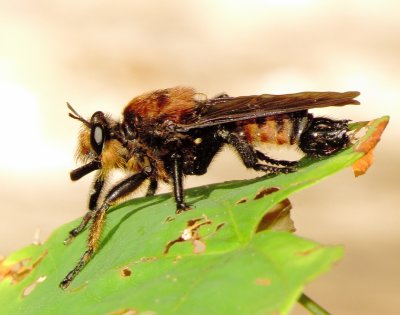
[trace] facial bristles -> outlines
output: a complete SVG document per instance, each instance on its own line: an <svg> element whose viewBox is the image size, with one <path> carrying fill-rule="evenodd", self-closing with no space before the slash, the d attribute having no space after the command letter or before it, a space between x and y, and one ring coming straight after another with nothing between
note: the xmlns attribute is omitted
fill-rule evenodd
<svg viewBox="0 0 400 315"><path fill-rule="evenodd" d="M70 104L71 103L67 102L67 105L68 109L73 113L69 113L69 116L74 119L78 120L85 124L86 126L90 128L90 123L80 115L77 112Z"/></svg>

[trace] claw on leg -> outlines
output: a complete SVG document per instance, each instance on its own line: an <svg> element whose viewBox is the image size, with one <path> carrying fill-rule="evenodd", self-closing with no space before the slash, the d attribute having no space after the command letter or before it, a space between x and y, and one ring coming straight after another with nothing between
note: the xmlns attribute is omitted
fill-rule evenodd
<svg viewBox="0 0 400 315"><path fill-rule="evenodd" d="M73 241L76 236L80 234L87 225L88 223L92 218L94 214L94 211L88 211L83 218L80 224L80 225L73 229L69 232L69 236L63 241L64 245L68 245Z"/></svg>
<svg viewBox="0 0 400 315"><path fill-rule="evenodd" d="M78 263L66 276L60 283L60 288L65 289L69 286L71 282L75 277L84 267L88 263L96 249L100 239L101 234L105 219L107 209L109 205L105 203L99 210L95 211L93 217L93 222L90 231L88 242L88 248L85 252L80 259Z"/></svg>
<svg viewBox="0 0 400 315"><path fill-rule="evenodd" d="M193 209L193 207L188 204L184 203L182 203L182 204L178 206L176 210L176 214L179 214Z"/></svg>
<svg viewBox="0 0 400 315"><path fill-rule="evenodd" d="M83 268L90 259L93 254L93 249L88 249L83 255L80 260L76 267L67 274L65 278L61 281L59 285L61 289L66 289L70 284L75 277Z"/></svg>

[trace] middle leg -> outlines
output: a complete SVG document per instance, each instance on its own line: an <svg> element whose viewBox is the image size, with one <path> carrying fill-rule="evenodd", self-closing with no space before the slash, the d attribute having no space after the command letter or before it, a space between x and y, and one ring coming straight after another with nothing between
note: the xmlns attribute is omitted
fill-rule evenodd
<svg viewBox="0 0 400 315"><path fill-rule="evenodd" d="M173 182L173 190L176 203L177 207L176 212L178 214L184 211L192 209L189 205L185 203L184 198L183 177L182 158L180 154L178 153L173 153L171 157L172 161L172 167L170 171L172 176Z"/></svg>

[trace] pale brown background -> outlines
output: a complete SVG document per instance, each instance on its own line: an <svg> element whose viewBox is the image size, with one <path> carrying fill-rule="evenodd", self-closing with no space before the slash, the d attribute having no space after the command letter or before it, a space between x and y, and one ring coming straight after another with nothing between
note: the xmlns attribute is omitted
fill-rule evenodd
<svg viewBox="0 0 400 315"><path fill-rule="evenodd" d="M392 120L376 152L376 162L367 175L356 179L348 169L292 197L298 234L328 244L343 244L346 249L345 257L332 271L308 286L306 292L335 314L396 314L400 308L400 232L399 107L400 91L400 6L397 1L278 1L43 1L4 1L0 2L0 137L0 254L4 255L31 242L38 227L41 232L41 239L45 239L54 228L83 214L90 177L74 184L69 181L68 171L75 166L73 159L78 123L67 117L66 101L70 101L85 117L98 110L108 111L117 117L127 101L139 93L154 89L187 84L211 96L223 92L235 95L296 92L304 90L360 90L363 106L322 110L331 117L365 120L389 114ZM207 176L186 180L189 186L225 180L255 177L254 173L244 170L232 152L221 154ZM301 308L296 308L294 314L305 314Z"/></svg>

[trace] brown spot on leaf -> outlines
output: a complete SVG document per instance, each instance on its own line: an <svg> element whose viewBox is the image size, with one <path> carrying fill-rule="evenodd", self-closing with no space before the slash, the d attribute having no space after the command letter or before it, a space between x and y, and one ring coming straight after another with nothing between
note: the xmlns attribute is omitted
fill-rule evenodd
<svg viewBox="0 0 400 315"><path fill-rule="evenodd" d="M132 272L130 268L129 267L125 267L120 270L120 275L123 277L127 277L131 276Z"/></svg>
<svg viewBox="0 0 400 315"><path fill-rule="evenodd" d="M44 282L46 280L47 276L41 276L23 290L22 296L25 297L32 293L32 292L36 287L38 284Z"/></svg>
<svg viewBox="0 0 400 315"><path fill-rule="evenodd" d="M256 194L254 198L254 200L256 200L260 199L277 191L279 191L279 188L275 187L271 187L267 188L263 188L259 190Z"/></svg>
<svg viewBox="0 0 400 315"><path fill-rule="evenodd" d="M219 230L225 225L225 223L221 223L219 224L218 224L215 231L217 232Z"/></svg>
<svg viewBox="0 0 400 315"><path fill-rule="evenodd" d="M372 165L374 160L373 155L373 151L375 147L380 140L382 134L388 124L389 120L388 119L382 121L373 129L372 133L365 141L361 141L354 149L355 153L356 152L364 153L364 156L355 162L352 166L353 171L356 177L365 174L370 166ZM372 120L374 121L369 122L367 126L373 125L376 120Z"/></svg>
<svg viewBox="0 0 400 315"><path fill-rule="evenodd" d="M295 230L294 224L290 216L290 210L292 209L292 205L288 199L284 199L284 200L280 202L271 208L263 217L259 223L256 232L260 232L265 230L284 231L294 232Z"/></svg>
<svg viewBox="0 0 400 315"><path fill-rule="evenodd" d="M248 199L245 197L244 197L240 199L235 203L238 204L246 203Z"/></svg>
<svg viewBox="0 0 400 315"><path fill-rule="evenodd" d="M257 278L255 282L256 285L267 286L269 286L271 284L271 280L267 278Z"/></svg>
<svg viewBox="0 0 400 315"><path fill-rule="evenodd" d="M179 237L169 242L166 246L164 250L164 254L167 254L172 246L175 244L180 242L191 241L194 247L194 252L196 253L200 253L196 251L196 246L195 241L199 241L202 239L201 238L198 231L201 226L206 225L212 224L212 221L210 220L205 216L203 216L203 217L195 219L189 220L187 223L187 228L183 230L183 231ZM204 244L204 248L201 252L204 252L206 245L203 243Z"/></svg>
<svg viewBox="0 0 400 315"><path fill-rule="evenodd" d="M11 265L4 265L4 259L0 261L0 281L6 278L11 278L12 283L18 283L28 275L33 269L37 267L47 254L48 250L46 249L29 267L28 265L31 260L30 258L24 259Z"/></svg>

